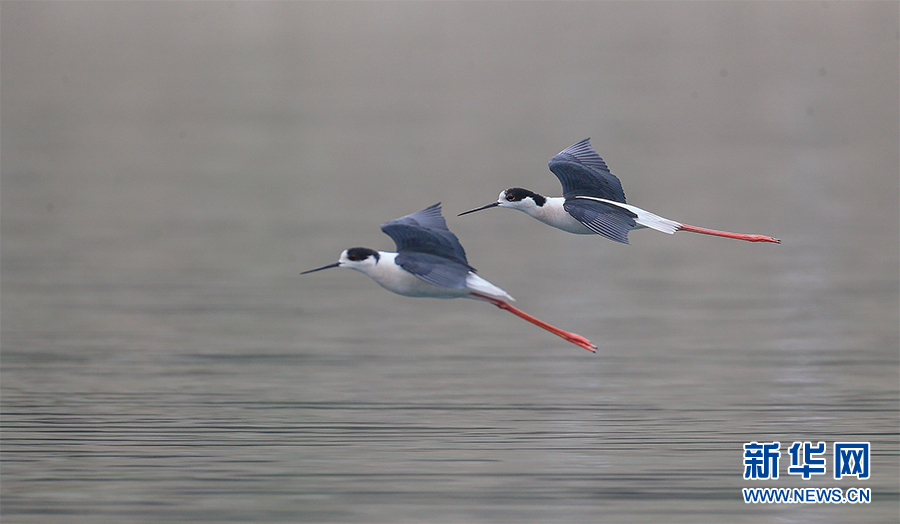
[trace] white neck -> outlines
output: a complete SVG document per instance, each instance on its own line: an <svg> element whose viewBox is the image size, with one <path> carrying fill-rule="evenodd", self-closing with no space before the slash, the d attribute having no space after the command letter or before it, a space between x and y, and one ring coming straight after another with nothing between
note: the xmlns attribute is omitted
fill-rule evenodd
<svg viewBox="0 0 900 524"><path fill-rule="evenodd" d="M377 264L360 267L351 267L365 274L380 284L391 279L399 268L394 264L394 260L399 253L379 251L379 259Z"/></svg>

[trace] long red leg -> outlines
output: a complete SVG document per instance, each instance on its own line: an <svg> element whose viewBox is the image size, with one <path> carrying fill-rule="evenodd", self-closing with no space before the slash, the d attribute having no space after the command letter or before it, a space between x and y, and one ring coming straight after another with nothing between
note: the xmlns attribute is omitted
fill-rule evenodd
<svg viewBox="0 0 900 524"><path fill-rule="evenodd" d="M718 236L754 242L766 242L781 243L780 239L762 235L741 234L721 231L694 226L686 224L682 224L677 230L681 230L710 235Z"/></svg>
<svg viewBox="0 0 900 524"><path fill-rule="evenodd" d="M572 343L592 352L596 352L597 346L593 345L589 340L577 334L565 331L551 325L532 316L502 300L478 293L471 293L471 295L480 299L485 300L493 304L499 308L506 310L515 315L544 329Z"/></svg>

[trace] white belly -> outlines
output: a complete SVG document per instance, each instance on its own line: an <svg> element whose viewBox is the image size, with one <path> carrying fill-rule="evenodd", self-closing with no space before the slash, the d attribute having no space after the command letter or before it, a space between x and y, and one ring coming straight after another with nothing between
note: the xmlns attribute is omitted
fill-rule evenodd
<svg viewBox="0 0 900 524"><path fill-rule="evenodd" d="M386 289L398 294L411 297L450 298L456 298L468 295L469 291L465 289L454 289L437 286L424 281L413 275L407 272L403 271L392 275L388 278L375 279L377 283Z"/></svg>

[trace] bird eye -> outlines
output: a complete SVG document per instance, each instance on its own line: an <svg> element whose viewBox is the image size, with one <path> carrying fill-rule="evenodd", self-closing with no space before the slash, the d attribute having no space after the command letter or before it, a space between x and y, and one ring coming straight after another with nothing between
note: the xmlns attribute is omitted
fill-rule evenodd
<svg viewBox="0 0 900 524"><path fill-rule="evenodd" d="M512 201L516 198L515 197L514 193L510 193L512 192L508 193L507 193L506 197L508 201Z"/></svg>

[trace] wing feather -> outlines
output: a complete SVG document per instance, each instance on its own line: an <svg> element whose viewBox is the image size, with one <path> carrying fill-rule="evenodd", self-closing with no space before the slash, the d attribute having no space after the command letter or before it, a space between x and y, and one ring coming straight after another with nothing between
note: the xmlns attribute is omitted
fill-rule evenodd
<svg viewBox="0 0 900 524"><path fill-rule="evenodd" d="M564 209L577 220L591 230L612 240L628 244L628 232L636 226L635 219L637 215L625 209L609 204L592 200L576 199L566 200L563 204Z"/></svg>
<svg viewBox="0 0 900 524"><path fill-rule="evenodd" d="M588 138L562 151L551 159L549 168L561 182L564 197L587 196L625 203L625 196L621 183L617 177L611 173L605 162L592 147Z"/></svg>
<svg viewBox="0 0 900 524"><path fill-rule="evenodd" d="M447 227L441 212L440 202L423 210L385 223L381 225L382 231L394 240L398 253L404 253L408 252L430 254L449 259L468 266L465 251L456 236Z"/></svg>
<svg viewBox="0 0 900 524"><path fill-rule="evenodd" d="M435 255L426 253L407 252L398 254L395 261L400 267L424 281L437 286L454 289L465 289L469 273L474 270L467 265Z"/></svg>

